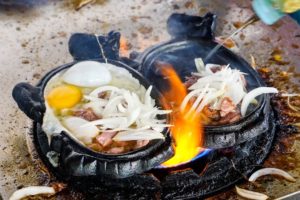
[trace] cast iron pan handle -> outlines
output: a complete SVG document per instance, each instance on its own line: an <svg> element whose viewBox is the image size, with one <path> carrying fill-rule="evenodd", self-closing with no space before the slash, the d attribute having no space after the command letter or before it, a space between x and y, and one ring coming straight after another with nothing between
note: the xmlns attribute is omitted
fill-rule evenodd
<svg viewBox="0 0 300 200"><path fill-rule="evenodd" d="M44 100L41 88L37 87L35 87L27 83L20 83L15 86L13 90L12 95L14 99L17 103L20 109L30 118L38 122L41 122L43 113L44 113L46 109L45 107Z"/></svg>
<svg viewBox="0 0 300 200"><path fill-rule="evenodd" d="M80 33L76 33L72 35L69 41L69 51L72 56L73 56L74 60L78 61L96 59L105 59L105 58L113 60L118 60L119 58L120 38L120 33L118 32L110 31L107 36L103 35L99 35Z"/></svg>
<svg viewBox="0 0 300 200"><path fill-rule="evenodd" d="M168 18L167 25L167 29L169 33L173 38L178 39L184 39L188 38L193 39L210 39L210 40L214 38L214 32L216 25L216 15L209 13L202 17L198 16L190 16L190 15L174 13Z"/></svg>
<svg viewBox="0 0 300 200"><path fill-rule="evenodd" d="M119 57L120 40L121 34L118 32L111 31L108 35L99 35L101 36L90 34L80 33L76 33L72 35L69 41L69 52L73 57L75 61L92 60L101 59L105 60L106 59L112 60L119 61L126 64L134 69L138 69L139 63L135 62L132 60L125 57Z"/></svg>

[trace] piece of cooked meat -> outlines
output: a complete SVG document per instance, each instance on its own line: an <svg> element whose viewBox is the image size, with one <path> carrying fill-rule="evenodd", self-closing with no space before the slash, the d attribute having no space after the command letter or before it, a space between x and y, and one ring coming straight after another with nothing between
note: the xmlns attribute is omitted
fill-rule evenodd
<svg viewBox="0 0 300 200"><path fill-rule="evenodd" d="M87 109L78 110L73 112L73 114L74 116L82 118L88 121L92 121L97 120L102 118L98 116L97 116L91 108L87 108Z"/></svg>
<svg viewBox="0 0 300 200"><path fill-rule="evenodd" d="M221 116L220 117L220 112L218 110L212 109L208 106L205 106L202 111L204 115L211 119L211 120L216 121L220 120Z"/></svg>
<svg viewBox="0 0 300 200"><path fill-rule="evenodd" d="M218 124L227 124L235 122L239 120L240 118L241 120L241 114L238 112L231 112L229 113L225 116L220 119L220 121L218 121Z"/></svg>
<svg viewBox="0 0 300 200"><path fill-rule="evenodd" d="M135 150L144 146L148 144L149 140L129 141L114 141L113 138L117 133L118 132L113 132L105 131L99 135L94 139L92 144L89 145L90 148L95 151L100 152L113 154L117 154L129 152Z"/></svg>
<svg viewBox="0 0 300 200"><path fill-rule="evenodd" d="M119 154L124 152L125 148L123 147L114 147L110 148L110 149L106 151L106 153Z"/></svg>
<svg viewBox="0 0 300 200"><path fill-rule="evenodd" d="M96 140L101 146L106 147L107 147L113 143L112 137L113 138L117 133L116 131L112 132L108 131L105 131L103 132L99 135L96 137Z"/></svg>
<svg viewBox="0 0 300 200"><path fill-rule="evenodd" d="M225 117L227 115L231 112L237 112L237 107L230 98L226 97L222 99L220 107L220 115L221 117Z"/></svg>
<svg viewBox="0 0 300 200"><path fill-rule="evenodd" d="M102 92L98 93L98 98L105 99L107 96L107 92Z"/></svg>
<svg viewBox="0 0 300 200"><path fill-rule="evenodd" d="M148 140L141 140L137 141L135 148L136 149L140 148L147 145L150 141Z"/></svg>
<svg viewBox="0 0 300 200"><path fill-rule="evenodd" d="M185 77L186 81L184 83L185 87L188 88L194 84L196 83L199 78L200 77L192 74L191 76Z"/></svg>

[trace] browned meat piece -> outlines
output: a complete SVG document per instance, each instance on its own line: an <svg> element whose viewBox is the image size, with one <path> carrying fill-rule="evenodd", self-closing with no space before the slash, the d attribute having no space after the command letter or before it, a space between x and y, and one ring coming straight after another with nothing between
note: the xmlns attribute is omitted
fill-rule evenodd
<svg viewBox="0 0 300 200"><path fill-rule="evenodd" d="M192 75L185 78L186 80L184 84L185 84L186 88L188 88L194 84L196 83L199 78L198 76L192 74Z"/></svg>
<svg viewBox="0 0 300 200"><path fill-rule="evenodd" d="M105 99L107 95L107 92L101 92L98 94L98 98Z"/></svg>
<svg viewBox="0 0 300 200"><path fill-rule="evenodd" d="M107 147L113 143L112 137L113 138L117 133L118 132L113 132L105 131L96 137L96 141L104 147Z"/></svg>
<svg viewBox="0 0 300 200"><path fill-rule="evenodd" d="M125 148L123 147L114 147L112 148L111 148L107 151L105 152L109 153L116 154L124 153Z"/></svg>
<svg viewBox="0 0 300 200"><path fill-rule="evenodd" d="M240 113L238 112L229 112L226 116L222 117L220 121L217 123L222 124L227 124L232 123L238 121L241 117Z"/></svg>
<svg viewBox="0 0 300 200"><path fill-rule="evenodd" d="M231 112L237 112L237 108L235 104L234 104L230 98L226 97L222 100L220 108L220 113L221 117L225 117L227 115Z"/></svg>
<svg viewBox="0 0 300 200"><path fill-rule="evenodd" d="M114 146L122 147L126 147L127 146L129 142L127 141L114 141Z"/></svg>
<svg viewBox="0 0 300 200"><path fill-rule="evenodd" d="M218 66L214 66L210 68L213 73L215 73L226 67L227 66L220 66L216 65Z"/></svg>
<svg viewBox="0 0 300 200"><path fill-rule="evenodd" d="M217 110L212 109L208 106L205 106L203 109L203 114L214 121L216 121L220 120L220 112Z"/></svg>
<svg viewBox="0 0 300 200"><path fill-rule="evenodd" d="M94 139L92 144L88 145L88 147L95 151L104 153L115 154L124 153L132 151L144 146L148 144L150 140L132 141L114 141L112 138L118 133L116 132L105 131L99 135L95 138Z"/></svg>
<svg viewBox="0 0 300 200"><path fill-rule="evenodd" d="M140 148L147 145L150 141L148 140L141 140L137 141L135 148L136 149Z"/></svg>
<svg viewBox="0 0 300 200"><path fill-rule="evenodd" d="M102 118L100 117L95 114L91 108L87 108L87 109L75 111L73 113L74 116L83 118L84 119L88 121L92 121L97 120Z"/></svg>
<svg viewBox="0 0 300 200"><path fill-rule="evenodd" d="M96 143L93 143L88 146L88 147L92 149L93 150L98 152L103 150L103 148L100 144Z"/></svg>

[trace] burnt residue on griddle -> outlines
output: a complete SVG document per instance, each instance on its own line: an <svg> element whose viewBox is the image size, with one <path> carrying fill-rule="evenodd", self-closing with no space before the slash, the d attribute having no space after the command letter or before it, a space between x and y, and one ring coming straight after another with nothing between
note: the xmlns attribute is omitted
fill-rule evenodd
<svg viewBox="0 0 300 200"><path fill-rule="evenodd" d="M295 151L293 148L294 143L297 139L297 134L299 134L299 128L293 125L300 122L300 113L293 110L289 107L287 102L287 97L283 97L281 93L273 97L271 102L277 116L278 120L278 130L276 134L277 136L274 145L273 150L265 163L265 167L276 167L287 170L291 170L296 168L299 160L295 155ZM287 71L284 71L280 68L274 68L265 67L257 69L268 85L273 86L277 88L281 91L286 91L286 93L299 93L299 87L298 83L292 80L292 78L300 74L296 72L295 67L289 67ZM290 103L296 106L300 106L300 100L299 96L291 98ZM273 55L278 54L282 54L282 52L277 49L273 50Z"/></svg>

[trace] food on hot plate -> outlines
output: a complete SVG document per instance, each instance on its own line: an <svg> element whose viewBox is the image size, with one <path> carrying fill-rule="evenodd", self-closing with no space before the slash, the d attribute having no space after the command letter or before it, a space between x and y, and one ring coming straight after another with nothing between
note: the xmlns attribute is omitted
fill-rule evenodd
<svg viewBox="0 0 300 200"><path fill-rule="evenodd" d="M43 120L43 129L50 139L52 135L65 131L72 137L93 150L99 152L113 154L126 153L147 145L151 139L164 139L162 132L165 128L169 126L160 116L170 113L168 110L160 110L155 104L154 100L151 96L152 85L146 90L142 84L125 69L111 64L92 61L85 61L75 64L70 68L56 75L48 82L44 93L46 106L46 110Z"/></svg>
<svg viewBox="0 0 300 200"><path fill-rule="evenodd" d="M250 182L255 182L259 177L267 175L276 175L282 177L291 182L295 182L296 181L295 178L288 173L280 169L276 168L264 168L259 170L258 170L251 175L248 180ZM247 199L260 200L265 200L269 198L268 196L264 194L240 188L236 186L236 190L237 194ZM284 198L277 198L280 199L286 199Z"/></svg>
<svg viewBox="0 0 300 200"><path fill-rule="evenodd" d="M184 99L181 105L181 110L186 109L188 104L192 104L190 111L194 110L201 115L203 123L207 125L222 125L236 122L246 115L250 104L257 104L256 97L262 94L269 93L278 93L278 89L271 87L259 87L248 92L246 88L247 84L245 76L248 75L236 69L229 68L229 65L225 66L214 64L204 64L201 58L195 59L195 61L197 72L190 74L192 75L186 78L185 84L189 92L187 96Z"/></svg>

